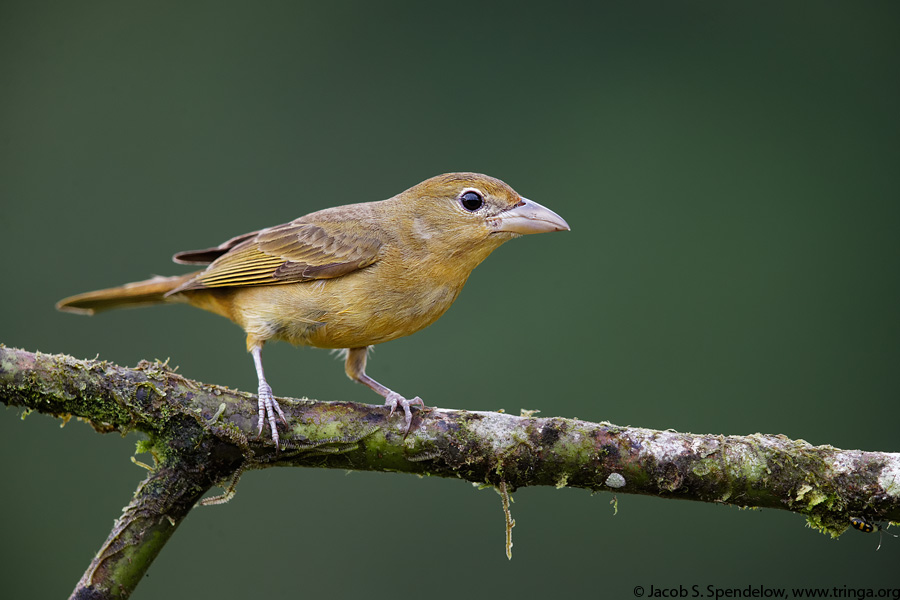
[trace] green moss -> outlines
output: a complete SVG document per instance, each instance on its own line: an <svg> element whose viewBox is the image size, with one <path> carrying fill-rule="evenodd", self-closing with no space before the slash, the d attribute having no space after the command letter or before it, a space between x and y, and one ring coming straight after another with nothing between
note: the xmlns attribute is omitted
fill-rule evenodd
<svg viewBox="0 0 900 600"><path fill-rule="evenodd" d="M696 475L700 477L707 475L715 469L717 469L718 465L717 461L713 459L703 459L696 462L692 468L692 472Z"/></svg>
<svg viewBox="0 0 900 600"><path fill-rule="evenodd" d="M824 503L828 499L828 495L824 494L817 490L812 490L812 492L808 494L806 498L807 502L806 506L806 510L810 510L818 505Z"/></svg>
<svg viewBox="0 0 900 600"><path fill-rule="evenodd" d="M113 576L109 579L116 582L122 588L126 590L133 590L141 580L150 564L156 557L162 547L167 542L175 528L168 520L164 520L139 542L126 543L121 553L109 559L116 561L112 568ZM116 590L112 588L111 592L115 595Z"/></svg>
<svg viewBox="0 0 900 600"><path fill-rule="evenodd" d="M833 539L837 538L847 530L848 526L846 519L837 519L832 515L825 515L811 514L807 516L807 526L829 536Z"/></svg>

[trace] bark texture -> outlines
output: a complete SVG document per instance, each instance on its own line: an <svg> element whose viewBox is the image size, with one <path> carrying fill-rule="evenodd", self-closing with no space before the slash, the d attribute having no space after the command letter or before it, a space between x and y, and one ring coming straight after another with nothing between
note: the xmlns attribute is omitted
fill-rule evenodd
<svg viewBox="0 0 900 600"><path fill-rule="evenodd" d="M0 402L60 417L75 416L89 421L98 431L142 431L148 438L144 445L157 461L77 586L72 598L127 597L182 519L205 492L218 483L232 492L243 470L279 465L401 472L459 478L512 492L523 486L548 485L788 510L805 515L809 524L836 537L848 529L851 516L900 522L900 454L843 450L776 435L722 436L661 431L576 420L430 408L416 411L409 435L403 436L402 420L381 406L343 402L279 399L289 419L277 449L267 434L256 434L256 396L186 379L159 362L144 362L131 369L109 363L0 347Z"/></svg>

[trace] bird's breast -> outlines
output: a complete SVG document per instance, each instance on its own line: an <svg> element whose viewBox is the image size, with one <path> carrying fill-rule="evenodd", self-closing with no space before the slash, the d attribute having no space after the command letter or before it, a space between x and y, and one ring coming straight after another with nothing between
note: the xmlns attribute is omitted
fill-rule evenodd
<svg viewBox="0 0 900 600"><path fill-rule="evenodd" d="M280 339L294 344L328 348L353 348L377 344L412 334L436 321L453 303L465 282L465 278L427 277L413 268L392 272L386 269L368 268L342 277L283 285L240 288L235 289L233 319L251 335L263 340Z"/></svg>

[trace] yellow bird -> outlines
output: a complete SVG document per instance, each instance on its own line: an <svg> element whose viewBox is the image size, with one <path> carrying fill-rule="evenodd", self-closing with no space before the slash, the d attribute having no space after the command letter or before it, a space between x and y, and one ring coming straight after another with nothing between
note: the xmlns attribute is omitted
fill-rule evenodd
<svg viewBox="0 0 900 600"><path fill-rule="evenodd" d="M59 310L89 314L113 308L181 301L226 317L242 327L258 374L259 434L268 421L276 446L279 440L276 415L287 421L266 380L261 359L261 349L268 340L284 340L292 344L345 350L345 374L385 397L385 406L404 411L407 433L412 422L411 405L425 406L419 396L409 400L365 374L368 347L417 332L437 320L453 303L474 268L504 242L522 234L569 230L568 224L553 211L524 198L499 179L476 173L453 173L435 176L389 199L335 207L308 214L289 223L237 236L213 248L175 254L174 262L209 265L203 270L175 277L161 277L69 297L56 304Z"/></svg>

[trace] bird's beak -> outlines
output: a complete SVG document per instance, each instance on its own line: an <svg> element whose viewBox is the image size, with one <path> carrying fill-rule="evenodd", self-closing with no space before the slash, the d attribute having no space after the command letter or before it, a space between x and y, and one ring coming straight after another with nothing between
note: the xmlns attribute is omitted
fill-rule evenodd
<svg viewBox="0 0 900 600"><path fill-rule="evenodd" d="M492 225L497 232L507 232L521 234L529 234L556 231L567 231L571 229L564 219L551 210L531 200L522 198L519 204L496 215L492 220Z"/></svg>

